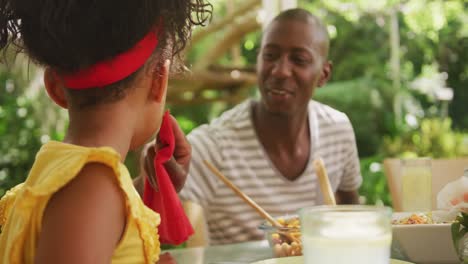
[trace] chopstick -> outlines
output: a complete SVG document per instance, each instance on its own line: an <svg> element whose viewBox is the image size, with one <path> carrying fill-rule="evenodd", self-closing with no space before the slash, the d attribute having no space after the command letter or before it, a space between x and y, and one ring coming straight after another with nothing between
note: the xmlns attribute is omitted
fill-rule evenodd
<svg viewBox="0 0 468 264"><path fill-rule="evenodd" d="M324 164L323 160L321 158L317 158L319 159L314 160L313 164L315 168L324 200L326 205L336 205L335 195L334 194L332 190L326 170Z"/></svg>
<svg viewBox="0 0 468 264"><path fill-rule="evenodd" d="M275 227L280 228L284 228L284 226L282 225L261 207L248 196L244 193L236 186L226 177L215 167L209 162L207 160L203 160L204 164L221 180L237 194L241 198L261 215L265 219L269 222ZM301 243L300 239L293 236L287 232L278 230L278 233L284 236L290 240L294 242Z"/></svg>
<svg viewBox="0 0 468 264"><path fill-rule="evenodd" d="M209 162L206 160L204 160L205 165L221 180L229 187L241 198L254 209L265 219L270 222L273 226L278 227L285 227L282 225L277 221L268 213L249 197L244 193L228 179L215 167Z"/></svg>

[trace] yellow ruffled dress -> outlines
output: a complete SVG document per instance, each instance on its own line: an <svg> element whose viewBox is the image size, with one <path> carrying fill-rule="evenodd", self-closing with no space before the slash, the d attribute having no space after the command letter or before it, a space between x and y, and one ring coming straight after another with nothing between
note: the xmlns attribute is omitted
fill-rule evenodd
<svg viewBox="0 0 468 264"><path fill-rule="evenodd" d="M10 190L0 201L0 264L33 263L37 244L37 238L41 231L41 224L44 211L51 196L63 187L77 175L85 164L92 162L104 163L115 171L115 175L124 194L127 204L127 225L123 236L112 257L112 264L153 263L157 262L160 252L159 237L157 233L157 227L160 222L159 215L144 205L133 185L132 180L125 165L120 162L120 155L112 149L107 147L97 148L88 148L59 142L51 141L43 146L38 153L34 164L26 181Z"/></svg>

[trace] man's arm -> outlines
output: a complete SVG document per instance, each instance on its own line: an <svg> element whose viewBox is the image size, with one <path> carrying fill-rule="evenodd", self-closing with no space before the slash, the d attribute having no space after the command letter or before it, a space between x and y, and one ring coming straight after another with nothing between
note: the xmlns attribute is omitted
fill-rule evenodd
<svg viewBox="0 0 468 264"><path fill-rule="evenodd" d="M357 190L349 191L344 191L338 190L335 195L337 204L359 204L359 195Z"/></svg>

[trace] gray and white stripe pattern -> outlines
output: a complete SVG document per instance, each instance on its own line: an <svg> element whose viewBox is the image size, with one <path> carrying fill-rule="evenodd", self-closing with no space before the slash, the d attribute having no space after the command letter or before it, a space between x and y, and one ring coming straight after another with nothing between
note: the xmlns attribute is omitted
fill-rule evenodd
<svg viewBox="0 0 468 264"><path fill-rule="evenodd" d="M303 174L293 181L286 179L275 167L266 154L263 147L257 138L251 119L252 100L248 100L224 113L208 125L201 126L188 135L188 139L192 145L192 161L189 175L185 186L180 194L181 198L198 203L204 207L211 245L233 243L264 238L264 233L257 227L264 221L257 213L205 167L202 161L206 159L215 165L221 172L269 213L276 216L296 213L299 208L323 203L312 162L313 158L319 155L323 158L328 172L332 188L347 191L357 189L362 182L353 129L346 115L325 105L313 101L309 102L309 126L311 130L311 157Z"/></svg>

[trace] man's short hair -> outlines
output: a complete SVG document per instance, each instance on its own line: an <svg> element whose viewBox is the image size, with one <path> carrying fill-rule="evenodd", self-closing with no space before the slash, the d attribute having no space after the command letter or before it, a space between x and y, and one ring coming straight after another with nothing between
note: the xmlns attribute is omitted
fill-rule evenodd
<svg viewBox="0 0 468 264"><path fill-rule="evenodd" d="M328 32L326 27L323 23L319 18L308 11L304 9L300 8L295 8L293 9L289 9L282 12L275 17L271 23L276 22L288 20L293 20L302 22L310 24L313 26L314 34L320 34L320 38L324 39L324 53L326 58L328 56L329 44L329 37Z"/></svg>

